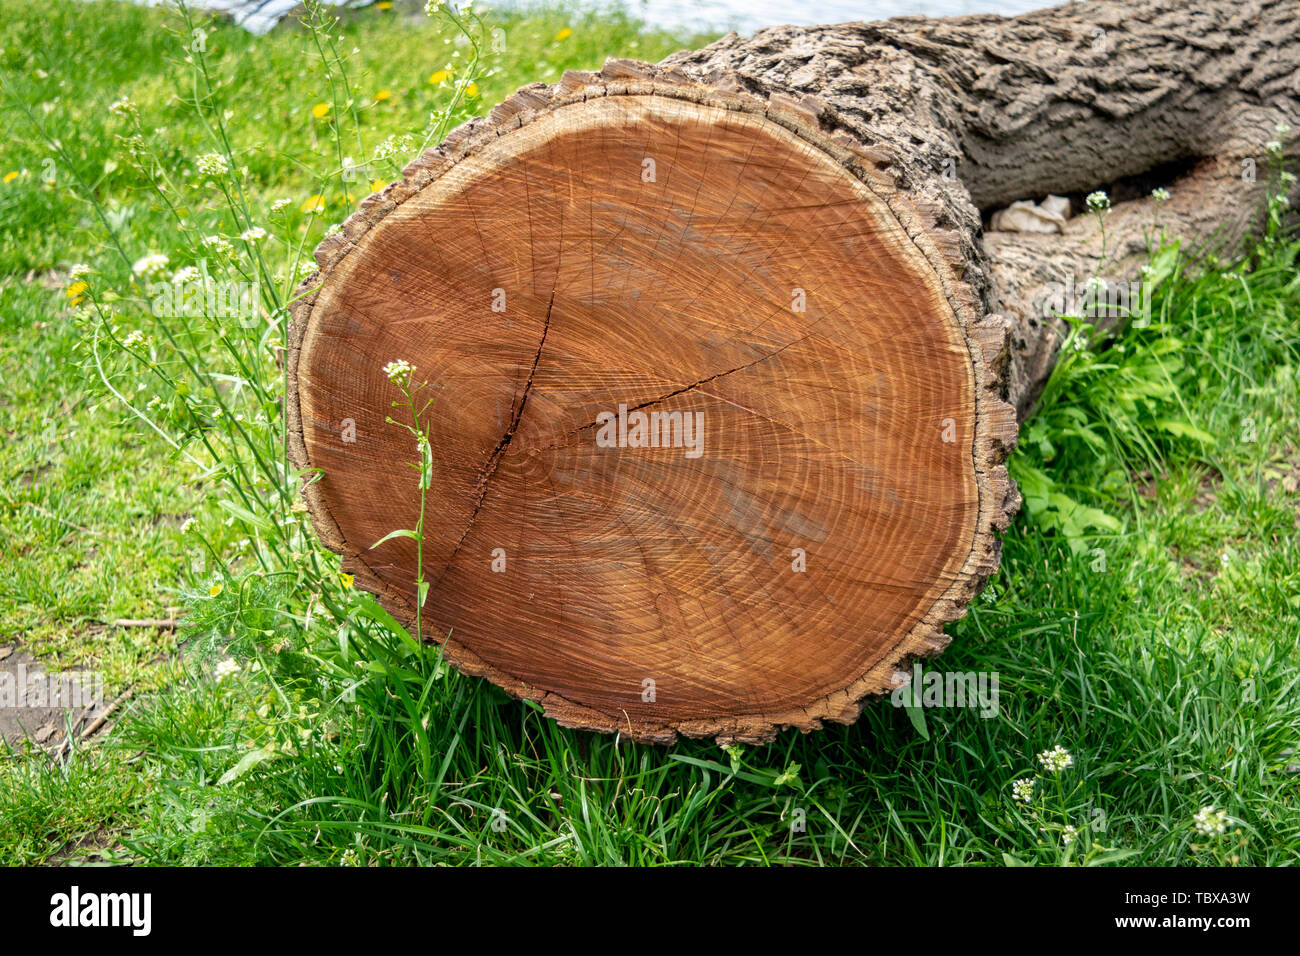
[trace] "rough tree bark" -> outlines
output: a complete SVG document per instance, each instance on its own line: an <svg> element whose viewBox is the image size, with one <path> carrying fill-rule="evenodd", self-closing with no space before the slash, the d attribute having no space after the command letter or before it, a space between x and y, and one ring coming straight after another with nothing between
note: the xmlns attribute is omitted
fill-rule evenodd
<svg viewBox="0 0 1300 956"><path fill-rule="evenodd" d="M1042 300L1055 283L1134 279L1153 222L1191 242L1234 243L1255 226L1267 177L1264 146L1280 122L1300 127L1300 4L1278 0L1210 0L1195 7L1163 2L1076 4L1010 19L989 16L766 30L649 64L612 60L598 73L567 72L557 85L531 84L421 157L323 243L294 310L290 355L290 460L320 475L304 492L319 536L399 619L414 619L415 542L372 543L415 520L411 436L384 421L396 392L380 368L406 358L431 385L435 476L423 550L431 586L423 618L453 664L540 704L561 723L666 743L681 734L747 741L856 718L865 699L905 680L908 660L940 652L945 633L999 565L999 538L1020 502L1003 462L1054 361L1060 329ZM1061 235L983 233L981 212L1050 193L1079 194L1141 176L1172 194L1158 211L1147 197L1119 203L1106 215L1106 262L1094 217L1076 216ZM664 428L658 448L640 445L637 412ZM1256 183L1242 179L1245 160L1259 164Z"/></svg>

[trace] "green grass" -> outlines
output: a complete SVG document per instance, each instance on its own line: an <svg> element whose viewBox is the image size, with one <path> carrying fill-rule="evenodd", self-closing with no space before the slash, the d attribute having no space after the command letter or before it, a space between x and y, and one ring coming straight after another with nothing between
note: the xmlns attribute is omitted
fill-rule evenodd
<svg viewBox="0 0 1300 956"><path fill-rule="evenodd" d="M1 172L28 170L0 187L2 470L0 633L22 637L56 660L92 659L143 689L106 744L81 750L63 765L28 756L0 762L0 862L40 862L90 854L149 863L869 864L1288 864L1300 855L1299 743L1300 478L1300 246L1277 235L1232 271L1187 275L1167 256L1151 328L1126 332L1112 348L1069 349L1013 463L1031 502L1005 537L1002 571L963 621L937 669L999 674L999 714L868 704L859 723L746 749L686 741L666 750L560 728L523 703L404 644L362 595L335 587L336 606L305 613L312 589L333 576L329 556L289 557L258 573L257 526L222 508L230 480L180 456L105 393L63 290L71 263L90 262L104 287L125 288L127 268L106 245L101 215L72 189L39 181L49 150L31 120L58 139L71 168L58 174L90 184L131 258L164 251L177 267L193 260L189 233L221 221L222 197L187 184L182 217L157 201L125 160L107 104L129 93L160 154L179 170L210 149L187 97L191 73L163 12L113 5L40 7L0 0L0 64L6 96ZM279 196L294 200L275 235L275 267L290 266L349 205L343 185L330 185L332 144L312 105L333 101L305 32L287 28L259 41L218 23L205 41L249 194L258 216ZM445 28L365 9L339 31L361 102L359 156L390 136L419 129L450 97L429 75L461 61ZM451 110L451 122L486 109L518 85L619 54L654 59L695 40L640 32L634 21L548 13L502 17L507 49L477 72L478 95ZM172 603L190 607L182 674L147 665L173 648L165 636L91 629L117 616L153 616ZM1198 837L1191 818L1205 804L1228 812L1228 834ZM1034 755L1061 744L1074 764L1056 777L1039 767ZM137 372L120 362L105 370L116 388L134 394ZM1032 808L1013 801L1013 781L1038 777ZM327 197L327 216L303 214L300 203L317 192ZM242 670L218 683L213 664L230 656ZM193 356L218 368L222 353L204 341ZM191 514L201 536L178 531Z"/></svg>

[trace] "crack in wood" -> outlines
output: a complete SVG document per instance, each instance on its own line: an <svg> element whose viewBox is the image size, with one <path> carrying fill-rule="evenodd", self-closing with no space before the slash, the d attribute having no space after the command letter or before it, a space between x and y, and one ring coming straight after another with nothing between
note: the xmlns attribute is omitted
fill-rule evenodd
<svg viewBox="0 0 1300 956"><path fill-rule="evenodd" d="M486 463L476 489L476 501L468 521L441 573L431 587L431 591L436 590L454 562L485 501L491 479L495 474L504 455L511 442L520 422L533 386L534 379L549 332L556 292L553 288L548 304L541 336L517 410L513 411L511 420L504 434Z"/></svg>

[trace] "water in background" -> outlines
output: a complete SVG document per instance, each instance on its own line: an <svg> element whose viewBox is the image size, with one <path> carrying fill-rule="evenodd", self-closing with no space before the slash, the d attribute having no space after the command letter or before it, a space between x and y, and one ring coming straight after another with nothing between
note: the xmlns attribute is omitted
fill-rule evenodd
<svg viewBox="0 0 1300 956"><path fill-rule="evenodd" d="M709 32L733 29L745 35L763 27L782 24L809 25L885 19L896 16L923 15L931 17L955 16L974 13L992 13L1008 16L1056 5L1042 0L807 0L798 4L787 0L626 0L620 5L650 25L677 31L683 30ZM597 0L577 6L599 9L604 5Z"/></svg>

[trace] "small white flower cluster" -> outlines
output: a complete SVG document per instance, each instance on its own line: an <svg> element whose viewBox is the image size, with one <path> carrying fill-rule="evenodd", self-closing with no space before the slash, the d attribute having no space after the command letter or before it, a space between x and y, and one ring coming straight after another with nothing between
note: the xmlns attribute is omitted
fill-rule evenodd
<svg viewBox="0 0 1300 956"><path fill-rule="evenodd" d="M1291 132L1291 128L1286 123L1279 123L1275 128L1275 138L1265 143L1265 148L1267 152L1275 154L1281 154L1283 147L1283 141L1287 135Z"/></svg>
<svg viewBox="0 0 1300 956"><path fill-rule="evenodd" d="M241 240L251 243L260 241L266 237L267 233L265 228L254 226L241 232L240 237Z"/></svg>
<svg viewBox="0 0 1300 956"><path fill-rule="evenodd" d="M443 6L443 0L426 0L424 10L427 16L432 17L436 15Z"/></svg>
<svg viewBox="0 0 1300 956"><path fill-rule="evenodd" d="M233 247L227 238L217 235L212 235L202 238L201 243L208 252L214 255L221 256L229 256L233 254Z"/></svg>
<svg viewBox="0 0 1300 956"><path fill-rule="evenodd" d="M124 97L119 99L109 106L110 115L127 116L135 115L137 111L137 106L128 98Z"/></svg>
<svg viewBox="0 0 1300 956"><path fill-rule="evenodd" d="M229 170L229 166L225 157L218 153L206 153L198 157L196 161L197 168L202 175L210 177L224 176Z"/></svg>
<svg viewBox="0 0 1300 956"><path fill-rule="evenodd" d="M89 265L82 263L77 263L72 266L69 271L69 275L70 281L75 282L83 279L90 275L93 271Z"/></svg>
<svg viewBox="0 0 1300 956"><path fill-rule="evenodd" d="M1203 807L1194 815L1193 820L1194 827L1201 836L1213 836L1225 834L1228 823L1228 818L1226 812L1207 805Z"/></svg>
<svg viewBox="0 0 1300 956"><path fill-rule="evenodd" d="M132 268L135 275L146 278L155 276L165 269L169 261L165 254L153 253L136 260Z"/></svg>
<svg viewBox="0 0 1300 956"><path fill-rule="evenodd" d="M1031 778L1022 778L1017 780L1013 783L1012 790L1013 799L1019 803L1029 803L1033 800L1035 788L1035 781Z"/></svg>
<svg viewBox="0 0 1300 956"><path fill-rule="evenodd" d="M270 208L271 212L278 212L291 204L291 200L287 198L281 198L276 200L272 203Z"/></svg>
<svg viewBox="0 0 1300 956"><path fill-rule="evenodd" d="M241 669L239 664L231 658L227 658L216 665L215 672L215 677L218 683L230 676L237 674Z"/></svg>
<svg viewBox="0 0 1300 956"><path fill-rule="evenodd" d="M1073 765L1073 758L1071 754L1058 744L1051 749L1041 752L1037 756L1040 765L1046 770L1052 773L1059 773Z"/></svg>
<svg viewBox="0 0 1300 956"><path fill-rule="evenodd" d="M1157 188L1151 191L1151 196L1154 201L1158 203L1168 202L1170 198L1169 192L1163 188Z"/></svg>
<svg viewBox="0 0 1300 956"><path fill-rule="evenodd" d="M378 160L388 160L406 156L415 150L414 140L408 133L401 136L391 135L376 147L375 155Z"/></svg>
<svg viewBox="0 0 1300 956"><path fill-rule="evenodd" d="M1102 211L1110 208L1111 204L1110 200L1106 192L1102 191L1096 191L1086 196L1086 204L1088 208L1097 211Z"/></svg>
<svg viewBox="0 0 1300 956"><path fill-rule="evenodd" d="M186 266L176 271L173 275L171 280L173 284L184 284L196 281L201 277L201 273L199 269L193 266Z"/></svg>
<svg viewBox="0 0 1300 956"><path fill-rule="evenodd" d="M383 371L389 381L400 386L404 386L409 382L415 367L405 360L395 360L388 363L383 367Z"/></svg>
<svg viewBox="0 0 1300 956"><path fill-rule="evenodd" d="M1074 842L1078 834L1077 828L1072 825L1066 825L1061 832L1061 840L1064 845L1068 845Z"/></svg>
<svg viewBox="0 0 1300 956"><path fill-rule="evenodd" d="M144 332L136 328L124 338L122 343L124 348L135 348L146 344L146 337Z"/></svg>
<svg viewBox="0 0 1300 956"><path fill-rule="evenodd" d="M316 273L317 269L316 263L312 260L303 260L296 265L295 274L296 278L300 281L309 277Z"/></svg>

